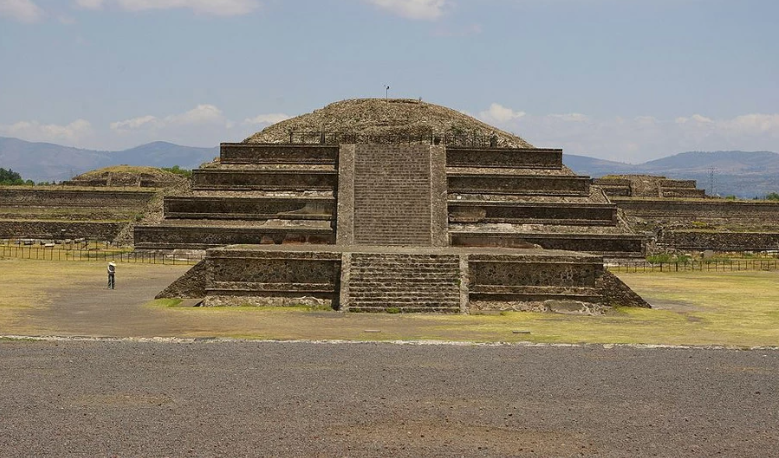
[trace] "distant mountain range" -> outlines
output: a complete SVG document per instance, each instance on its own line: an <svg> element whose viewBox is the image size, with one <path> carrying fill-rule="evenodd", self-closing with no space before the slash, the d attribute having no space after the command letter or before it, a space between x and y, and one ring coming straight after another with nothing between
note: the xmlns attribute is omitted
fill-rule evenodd
<svg viewBox="0 0 779 458"><path fill-rule="evenodd" d="M631 164L609 161L582 156L564 154L563 159L564 163L578 174L600 177L606 175L644 174L665 176L669 178L697 180L699 188L706 189L708 194L724 196L733 195L742 198L762 197L771 192L779 192L779 154L766 151L751 152L735 151L718 151L716 152L686 152L639 164Z"/></svg>
<svg viewBox="0 0 779 458"><path fill-rule="evenodd" d="M639 164L630 164L567 154L563 156L564 163L577 173L594 177L617 174L642 174L661 175L671 178L698 180L698 187L712 194L712 177L713 181L713 193L723 196L732 195L742 198L761 197L771 192L779 192L779 154L772 152L717 151L713 152L686 152ZM90 170L118 164L170 167L176 165L188 169L197 168L201 164L212 160L220 154L218 146L210 148L183 146L165 142L155 142L116 152L80 149L48 143L34 143L12 138L0 137L0 167L13 170L21 174L23 178L35 181L63 181Z"/></svg>
<svg viewBox="0 0 779 458"><path fill-rule="evenodd" d="M219 155L219 147L208 148L183 146L165 142L155 142L120 151L100 151L74 148L48 143L33 143L14 138L0 137L0 168L11 169L21 174L23 178L37 182L46 181L63 181L85 172L103 167L122 164L139 166L170 167L176 165L188 169L196 168L201 164L212 160Z"/></svg>

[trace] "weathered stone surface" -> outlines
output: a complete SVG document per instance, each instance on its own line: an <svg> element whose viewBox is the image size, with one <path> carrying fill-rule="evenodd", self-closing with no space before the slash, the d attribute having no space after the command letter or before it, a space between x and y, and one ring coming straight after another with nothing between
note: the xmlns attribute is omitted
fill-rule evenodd
<svg viewBox="0 0 779 458"><path fill-rule="evenodd" d="M446 148L446 161L448 167L509 168L507 169L518 168L558 169L563 168L562 157L562 150L558 149L526 148L493 148L459 147L454 146Z"/></svg>
<svg viewBox="0 0 779 458"><path fill-rule="evenodd" d="M428 246L432 245L431 159L430 145L357 145L355 155L354 180L354 243L360 245L405 245Z"/></svg>
<svg viewBox="0 0 779 458"><path fill-rule="evenodd" d="M155 299L186 298L203 298L207 295L206 286L206 280L207 276L206 261L202 260L189 270L181 277L156 296Z"/></svg>
<svg viewBox="0 0 779 458"><path fill-rule="evenodd" d="M430 143L436 138L440 139L457 137L466 143L477 137L489 143L489 138L494 135L497 147L533 148L530 144L521 138L451 109L413 99L352 99L334 103L313 112L289 119L270 126L246 139L245 143L318 143L322 140L328 143L379 143L383 137L389 143L393 137L396 142L406 142L418 139ZM321 139L321 132L327 134Z"/></svg>
<svg viewBox="0 0 779 458"><path fill-rule="evenodd" d="M126 222L50 221L0 221L0 238L24 238L47 239L76 238L86 238L91 240L112 241L124 226Z"/></svg>

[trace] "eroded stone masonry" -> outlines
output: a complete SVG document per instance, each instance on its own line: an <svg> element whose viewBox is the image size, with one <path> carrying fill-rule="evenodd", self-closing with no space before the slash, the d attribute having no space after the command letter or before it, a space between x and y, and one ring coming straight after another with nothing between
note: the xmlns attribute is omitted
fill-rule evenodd
<svg viewBox="0 0 779 458"><path fill-rule="evenodd" d="M441 107L407 100L346 101L276 125L242 143L222 143L220 161L195 171L191 195L165 199L165 217L161 224L135 227L136 249L208 249L204 264L196 269L207 305L266 305L319 304L350 311L465 312L472 310L542 310L559 308L591 311L607 305L614 294L604 294L603 257L641 257L645 253L641 235L633 234L603 192L562 165L562 150L532 148L527 142ZM327 121L329 110L359 118L362 131L355 131L347 119L337 125ZM411 120L414 106L428 115L404 132L404 117ZM343 131L306 133L308 122L312 131L325 125ZM383 137L375 126L385 126L389 133ZM423 131L425 124L442 130ZM179 285L194 283L183 278ZM355 105L351 112L342 104Z"/></svg>

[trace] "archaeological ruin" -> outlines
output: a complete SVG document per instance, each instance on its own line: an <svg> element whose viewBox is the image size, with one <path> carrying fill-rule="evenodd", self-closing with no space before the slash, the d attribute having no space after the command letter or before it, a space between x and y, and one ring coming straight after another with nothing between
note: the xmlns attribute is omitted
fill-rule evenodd
<svg viewBox="0 0 779 458"><path fill-rule="evenodd" d="M327 305L344 311L463 312L482 310L592 310L617 301L625 305L647 305L602 266L604 257L643 257L645 248L642 235L633 233L601 189L563 165L561 149L538 149L517 137L452 110L412 99L360 99L335 103L309 114L275 124L241 143L222 143L219 159L194 171L190 194L164 198L164 219L159 223L135 226L134 247L143 250L207 250L205 260L160 295L205 297L204 305Z"/></svg>
<svg viewBox="0 0 779 458"><path fill-rule="evenodd" d="M155 204L159 203L161 213L161 195L174 188L188 189L188 183L185 177L151 167L114 166L88 172L57 185L19 186L0 186L0 239L35 239L43 241L60 241L64 239L85 239L98 241L112 241L121 244L132 241L132 226L154 212Z"/></svg>
<svg viewBox="0 0 779 458"><path fill-rule="evenodd" d="M723 252L764 251L779 250L779 202L752 200L737 200L707 196L704 190L698 189L695 180L674 180L659 176L639 175L606 176L594 180L594 184L600 187L624 215L626 221L637 232L644 233L652 251L662 252L671 251L699 251L710 250Z"/></svg>

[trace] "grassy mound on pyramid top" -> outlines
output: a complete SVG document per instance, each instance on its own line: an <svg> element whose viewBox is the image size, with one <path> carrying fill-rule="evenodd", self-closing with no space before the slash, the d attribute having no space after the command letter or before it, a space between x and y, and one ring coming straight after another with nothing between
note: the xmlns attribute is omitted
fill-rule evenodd
<svg viewBox="0 0 779 458"><path fill-rule="evenodd" d="M247 143L289 143L292 133L294 141L296 135L321 133L338 134L328 137L327 143L331 143L331 138L348 138L358 142L369 142L377 137L392 138L427 138L431 137L448 138L458 137L463 139L474 138L488 139L494 136L498 147L533 148L531 144L517 136L503 131L453 109L412 99L351 99L333 103L315 111L274 124L244 140Z"/></svg>

